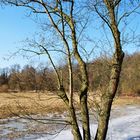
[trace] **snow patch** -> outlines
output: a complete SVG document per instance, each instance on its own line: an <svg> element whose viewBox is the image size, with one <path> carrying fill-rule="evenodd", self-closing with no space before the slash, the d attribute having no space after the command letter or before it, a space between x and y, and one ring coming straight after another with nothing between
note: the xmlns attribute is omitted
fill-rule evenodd
<svg viewBox="0 0 140 140"><path fill-rule="evenodd" d="M123 112L125 115L120 117L120 116L114 118L110 120L109 124L109 128L107 136L107 140L140 140L140 108L138 107L132 107L134 106L130 107L122 108ZM54 140L73 140L73 136L72 135L71 130L64 130L53 139ZM97 129L97 125L96 124L92 124L91 127L91 133L94 138ZM37 139L38 140L47 140L52 139L47 137L42 138L44 137ZM120 111L121 113L121 108Z"/></svg>

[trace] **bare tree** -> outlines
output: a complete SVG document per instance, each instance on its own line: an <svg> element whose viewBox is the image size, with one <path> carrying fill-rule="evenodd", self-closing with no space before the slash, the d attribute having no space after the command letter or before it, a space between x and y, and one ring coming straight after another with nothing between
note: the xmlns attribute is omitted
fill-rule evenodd
<svg viewBox="0 0 140 140"><path fill-rule="evenodd" d="M55 36L60 45L54 47L54 45L52 42L46 43L46 40L43 39L39 42L33 39L32 43L29 43L29 47L26 51L39 55L46 54L48 58L51 63L56 75L58 85L58 89L57 94L63 101L68 109L69 116L69 122L71 126L73 135L75 140L89 140L91 139L89 118L88 101L87 102L88 97L88 93L89 83L88 78L87 67L85 62L79 51L79 38L77 29L81 24L81 33L86 26L82 26L82 17L78 16L79 10L76 6L77 1L71 0L28 0L5 0L8 4L15 5L21 7L25 7L31 10L31 12L40 15L44 15L43 17L48 18L44 26L50 29L50 30ZM96 135L95 140L105 140L108 128L108 124L109 120L112 103L116 93L118 87L124 54L122 47L121 40L121 36L119 28L119 25L123 19L127 17L132 13L138 9L139 4L132 10L124 13L120 16L118 13L122 0L95 0L89 2L94 10L109 28L112 34L114 41L114 54L112 58L111 68L111 72L107 88L105 92L101 96L101 102L99 116L98 125L98 129ZM74 104L74 102L73 69L72 63L73 55L78 63L80 80L80 89L78 89L78 94L80 102L80 109L81 111L82 127L83 130L81 134L79 127L78 118L76 114L76 110ZM52 47L54 51L63 53L67 59L69 88L68 94L64 86L63 80L60 72L57 68L53 58L48 47L48 45ZM131 0L132 5L134 4ZM63 47L60 49L59 47Z"/></svg>
<svg viewBox="0 0 140 140"><path fill-rule="evenodd" d="M124 56L124 53L122 49L121 38L121 32L119 28L119 26L122 21L125 17L125 21L126 23L126 18L132 14L133 13L135 13L140 6L140 1L134 1L136 2L129 1L131 2L127 2L124 0L103 0L97 1L95 0L88 2L91 4L90 7L91 9L95 11L98 15L109 28L112 34L114 41L114 53L112 58L111 67L110 80L109 78L108 86L104 93L102 93L101 98L101 102L99 116L98 123L98 127L96 135L95 140L105 140L108 128L108 124L111 110L113 100L116 94L120 78L121 69ZM124 4L125 6L127 5L132 6L131 9L127 8L125 10ZM120 9L122 8L123 10Z"/></svg>
<svg viewBox="0 0 140 140"><path fill-rule="evenodd" d="M64 88L63 83L63 82L59 73L48 50L44 44L38 44L39 48L41 51L46 53L55 71L58 83L58 95L65 103L68 109L68 110L70 117L70 123L72 127L72 131L75 140L81 140L82 136L80 132L78 124L78 120L76 116L76 111L74 106L73 97L73 76L72 61L72 57L73 53L77 61L79 66L81 78L81 89L79 90L79 94L81 113L82 120L83 134L83 139L88 140L92 139L91 138L90 133L89 118L87 102L88 84L88 76L86 68L86 64L82 58L79 52L78 47L78 40L76 32L76 25L77 25L75 17L76 12L74 12L75 4L76 2L72 0L66 0L68 1L60 0L53 1L41 0L31 0L33 1L25 0L7 0L7 3L13 5L25 7L30 9L33 13L40 14L44 14L49 20L50 21L46 23L56 32L59 37L65 49L65 54L66 52L68 66L69 74L69 94L67 94ZM35 52L40 56L40 52ZM36 51L30 50L27 51L34 52Z"/></svg>

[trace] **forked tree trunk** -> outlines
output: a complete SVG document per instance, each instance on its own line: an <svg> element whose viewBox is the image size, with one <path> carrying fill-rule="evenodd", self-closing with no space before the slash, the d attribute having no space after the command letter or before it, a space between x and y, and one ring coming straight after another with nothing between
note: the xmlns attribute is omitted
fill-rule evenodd
<svg viewBox="0 0 140 140"><path fill-rule="evenodd" d="M78 62L80 69L82 79L81 84L81 89L79 94L80 102L81 113L82 121L83 137L84 140L89 140L91 139L90 130L89 115L87 102L88 92L88 76L86 68L86 65L80 56L77 50L77 48L73 49L75 50L75 56Z"/></svg>
<svg viewBox="0 0 140 140"><path fill-rule="evenodd" d="M74 53L74 55L78 62L79 67L81 76L81 88L79 93L80 103L81 112L82 122L83 136L83 140L90 140L91 138L90 132L89 115L87 102L88 92L89 83L88 82L88 76L86 67L86 63L83 60L78 51L78 47L77 43L76 34L75 27L73 19L71 21L72 40L72 42Z"/></svg>

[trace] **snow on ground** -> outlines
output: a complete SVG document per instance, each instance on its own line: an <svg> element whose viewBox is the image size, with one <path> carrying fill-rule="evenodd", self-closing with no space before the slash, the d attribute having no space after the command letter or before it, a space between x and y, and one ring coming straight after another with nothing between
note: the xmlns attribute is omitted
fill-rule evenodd
<svg viewBox="0 0 140 140"><path fill-rule="evenodd" d="M108 139L111 140L126 140L132 137L138 137L139 135L139 140L140 140L140 114L136 114L134 115L124 116L119 118L113 119L110 121L110 123L108 135Z"/></svg>
<svg viewBox="0 0 140 140"><path fill-rule="evenodd" d="M48 130L54 130L52 125L45 124L41 124L35 121L31 121L26 119L16 118L9 118L11 119L6 119L0 120L0 140L9 140L7 139L16 140L52 140L50 139L57 140L73 140L73 137L71 133L71 130L67 128L57 135L49 135L45 132L52 132ZM140 106L136 106L126 105L128 106L116 107L112 109L111 118L109 122L109 129L108 133L107 138L106 140L140 140ZM94 120L92 114L91 115L91 123L92 121L91 128L91 133L94 138L95 133L97 129L97 124L94 124L95 121L92 120ZM59 125L60 126L55 127L55 130L58 130L64 127ZM48 116L45 117L48 118L52 118L52 114ZM67 115L62 114L64 119ZM59 119L63 117L58 115Z"/></svg>
<svg viewBox="0 0 140 140"><path fill-rule="evenodd" d="M140 108L139 106L135 107L129 106L131 107L127 106L129 107L121 108L117 108L113 111L117 113L113 113L112 112L113 119L112 117L109 123L109 129L107 137L107 140L140 140ZM58 136L53 139L55 140L73 140L73 137L70 130L63 130ZM95 135L96 130L97 126L96 124L92 124L91 127L92 135ZM38 139L36 140L47 140L50 138L46 137L43 137ZM116 112L118 111L119 113ZM114 115L116 114L116 116Z"/></svg>

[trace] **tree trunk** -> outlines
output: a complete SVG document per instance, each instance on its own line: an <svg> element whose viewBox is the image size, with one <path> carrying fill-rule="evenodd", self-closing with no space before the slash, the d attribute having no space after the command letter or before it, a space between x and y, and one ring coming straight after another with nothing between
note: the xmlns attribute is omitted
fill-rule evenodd
<svg viewBox="0 0 140 140"><path fill-rule="evenodd" d="M74 137L74 140L82 140L82 137L78 126L76 116L74 107L70 107L72 108L69 108L70 120L70 121L72 128L72 133Z"/></svg>
<svg viewBox="0 0 140 140"><path fill-rule="evenodd" d="M109 0L105 0L103 1L108 11L108 16L110 21L109 22L105 20L112 33L114 40L114 44L115 52L112 61L112 66L110 78L108 87L106 92L102 95L101 100L101 110L99 114L98 125L98 129L96 135L95 140L105 140L106 138L108 127L108 126L110 115L112 104L114 97L115 97L119 82L121 70L123 60L124 56L121 45L120 34L118 26L117 19L115 13L115 6L116 6L113 2L113 0L107 1ZM103 16L102 18L104 19Z"/></svg>
<svg viewBox="0 0 140 140"><path fill-rule="evenodd" d="M81 89L79 94L80 100L81 115L82 119L83 136L83 138L85 140L89 140L91 139L90 130L89 115L87 102L88 92L88 76L86 68L86 64L85 63L80 56L77 50L77 48L75 48L75 57L77 58L79 65L82 79L81 84Z"/></svg>
<svg viewBox="0 0 140 140"><path fill-rule="evenodd" d="M74 137L74 140L82 140L82 138L78 125L76 116L75 111L75 107L74 109L73 105L69 106L69 100L67 96L63 87L64 86L60 86L59 93L58 91L58 96L64 101L67 107L70 117L71 118L67 121L70 121L70 124L72 128L72 132Z"/></svg>
<svg viewBox="0 0 140 140"><path fill-rule="evenodd" d="M83 139L86 140L90 140L91 139L90 136L90 128L89 119L89 115L87 103L87 91L83 91L85 92L81 93L80 98L81 114L82 118L83 132Z"/></svg>
<svg viewBox="0 0 140 140"><path fill-rule="evenodd" d="M119 60L117 56L116 58L116 53L114 56L112 65L111 76L108 89L107 92L104 93L101 100L101 111L99 115L98 124L98 129L96 135L95 140L105 140L106 138L108 127L109 120L111 109L112 103L116 93L119 82L121 69L124 56L124 55L123 51L120 55Z"/></svg>
<svg viewBox="0 0 140 140"><path fill-rule="evenodd" d="M82 78L81 83L81 87L79 95L80 99L80 103L81 113L82 121L83 137L84 140L90 140L91 138L90 131L89 116L87 101L88 93L88 89L89 85L88 80L88 76L86 67L86 63L83 60L78 51L78 47L76 38L76 34L75 29L74 22L72 19L71 23L72 35L72 43L74 51L74 55L78 62L79 68L80 68L81 80Z"/></svg>

